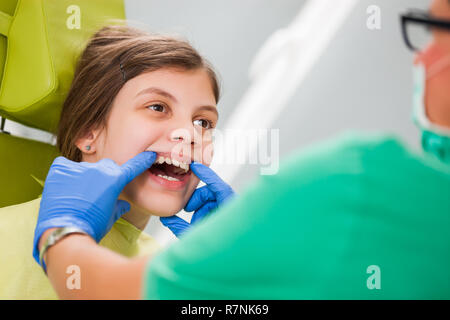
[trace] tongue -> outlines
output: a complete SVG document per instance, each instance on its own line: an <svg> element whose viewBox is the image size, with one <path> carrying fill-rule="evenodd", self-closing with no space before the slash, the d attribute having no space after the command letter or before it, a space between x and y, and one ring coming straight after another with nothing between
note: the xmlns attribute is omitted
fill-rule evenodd
<svg viewBox="0 0 450 320"><path fill-rule="evenodd" d="M159 164L153 165L150 169L151 172L157 175L160 174L168 176L175 178L180 178L178 177L184 176L184 172L183 174L179 174L177 168L171 165L165 163L163 164Z"/></svg>
<svg viewBox="0 0 450 320"><path fill-rule="evenodd" d="M153 174L157 175L159 174L163 175L167 175L165 171L163 170L161 166L158 166L154 165L149 169Z"/></svg>

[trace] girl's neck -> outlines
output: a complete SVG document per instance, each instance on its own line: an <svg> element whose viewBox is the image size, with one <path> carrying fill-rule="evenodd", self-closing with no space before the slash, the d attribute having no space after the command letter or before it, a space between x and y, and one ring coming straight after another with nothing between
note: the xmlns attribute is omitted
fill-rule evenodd
<svg viewBox="0 0 450 320"><path fill-rule="evenodd" d="M138 229L142 231L144 230L150 219L151 215L146 211L140 209L130 203L131 207L130 211L129 211L123 215L122 214L122 218L132 224Z"/></svg>
<svg viewBox="0 0 450 320"><path fill-rule="evenodd" d="M119 197L119 199L127 201L130 205L130 210L126 213L121 216L122 218L133 225L138 229L142 231L144 230L149 221L151 217L151 214L147 211L135 205L127 199L126 198L122 193Z"/></svg>

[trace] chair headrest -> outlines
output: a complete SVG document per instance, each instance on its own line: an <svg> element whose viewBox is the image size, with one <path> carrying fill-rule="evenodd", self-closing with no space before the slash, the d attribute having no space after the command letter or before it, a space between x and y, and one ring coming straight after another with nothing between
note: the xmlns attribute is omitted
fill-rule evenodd
<svg viewBox="0 0 450 320"><path fill-rule="evenodd" d="M53 0L35 0L31 1L3 0L17 3L13 14L6 12L0 12L0 73L3 69L0 85L0 115L28 126L55 133L57 127L62 106L72 81L77 59L90 37L103 26L109 24L117 24L117 19L125 20L125 13L123 0L73 0L69 1Z"/></svg>

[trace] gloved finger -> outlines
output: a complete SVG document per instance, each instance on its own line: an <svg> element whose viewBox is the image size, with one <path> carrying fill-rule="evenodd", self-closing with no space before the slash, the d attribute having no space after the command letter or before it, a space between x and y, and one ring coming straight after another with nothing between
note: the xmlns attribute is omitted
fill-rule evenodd
<svg viewBox="0 0 450 320"><path fill-rule="evenodd" d="M118 220L123 214L127 213L130 209L130 205L127 201L123 200L117 200L114 210L114 218L115 218L114 222Z"/></svg>
<svg viewBox="0 0 450 320"><path fill-rule="evenodd" d="M191 220L191 224L193 224L201 220L206 216L213 210L217 208L218 206L216 201L210 201L206 203L201 208L194 213Z"/></svg>
<svg viewBox="0 0 450 320"><path fill-rule="evenodd" d="M131 159L121 166L122 171L125 177L125 185L132 181L136 177L142 173L147 169L151 167L154 162L156 158L156 153L152 151L144 151Z"/></svg>
<svg viewBox="0 0 450 320"><path fill-rule="evenodd" d="M72 162L72 161L62 156L57 156L59 157L55 158L52 164L52 165L56 165L65 164Z"/></svg>
<svg viewBox="0 0 450 320"><path fill-rule="evenodd" d="M95 238L98 243L106 234L112 227L117 220L124 214L130 210L130 205L127 201L123 200L117 200L114 206L113 210L112 215L107 223L107 227L106 228L102 234L98 234Z"/></svg>
<svg viewBox="0 0 450 320"><path fill-rule="evenodd" d="M206 202L211 200L215 200L215 196L211 190L206 186L204 186L195 190L189 200L184 209L185 211L190 212L196 210L202 206Z"/></svg>
<svg viewBox="0 0 450 320"><path fill-rule="evenodd" d="M79 165L79 163L75 162L72 161L62 156L57 156L59 157L55 158L49 170L50 171L55 172L53 171L57 170L59 171L60 169L64 170L67 168L71 168L75 167Z"/></svg>
<svg viewBox="0 0 450 320"><path fill-rule="evenodd" d="M189 227L189 223L187 222L183 219L175 215L174 216L168 217L160 217L160 220L163 225L170 229L173 234L177 237L178 237Z"/></svg>
<svg viewBox="0 0 450 320"><path fill-rule="evenodd" d="M199 179L206 183L209 187L214 193L220 192L224 190L224 188L232 188L226 183L210 168L198 162L195 161L190 164L190 168Z"/></svg>
<svg viewBox="0 0 450 320"><path fill-rule="evenodd" d="M109 158L103 158L97 163L101 163L104 167L112 168L116 168L117 167L117 163L113 160ZM90 166L95 166L95 163L90 163L86 162L88 163L82 163L87 166L92 165Z"/></svg>

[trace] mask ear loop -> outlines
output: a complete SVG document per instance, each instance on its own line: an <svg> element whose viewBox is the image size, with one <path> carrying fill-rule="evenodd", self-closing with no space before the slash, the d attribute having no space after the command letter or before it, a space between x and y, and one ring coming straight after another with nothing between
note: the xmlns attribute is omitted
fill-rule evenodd
<svg viewBox="0 0 450 320"><path fill-rule="evenodd" d="M427 80L433 77L445 69L450 66L450 55L446 55L446 56L433 63L428 69L426 73L426 78Z"/></svg>

